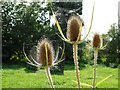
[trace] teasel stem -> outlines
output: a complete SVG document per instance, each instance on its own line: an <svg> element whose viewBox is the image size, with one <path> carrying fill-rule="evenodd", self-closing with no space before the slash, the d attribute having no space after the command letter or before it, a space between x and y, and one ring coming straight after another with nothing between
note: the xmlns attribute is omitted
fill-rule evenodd
<svg viewBox="0 0 120 90"><path fill-rule="evenodd" d="M55 90L53 83L52 77L50 71L50 67L48 65L48 55L47 44L45 44L45 48L46 56L46 69L45 67L46 74L50 84L53 89L54 90Z"/></svg>
<svg viewBox="0 0 120 90"><path fill-rule="evenodd" d="M93 86L93 90L94 90L94 89L96 85L96 70L97 62L98 52L98 48L94 48L94 73Z"/></svg>
<svg viewBox="0 0 120 90"><path fill-rule="evenodd" d="M73 55L75 67L76 72L76 76L78 84L78 90L80 90L80 79L79 71L78 67L79 69L78 63L78 59L77 55L78 51L78 46L75 42L73 45Z"/></svg>
<svg viewBox="0 0 120 90"><path fill-rule="evenodd" d="M45 66L47 67L45 69L47 77L51 86L53 90L55 90L55 87L54 87L51 75L50 71L50 67Z"/></svg>

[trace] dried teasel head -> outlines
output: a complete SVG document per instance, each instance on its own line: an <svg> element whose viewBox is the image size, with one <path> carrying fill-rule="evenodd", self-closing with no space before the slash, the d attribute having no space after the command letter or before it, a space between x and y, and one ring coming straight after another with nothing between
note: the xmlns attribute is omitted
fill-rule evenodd
<svg viewBox="0 0 120 90"><path fill-rule="evenodd" d="M81 38L81 31L82 25L84 25L82 20L81 20L79 16L71 16L68 21L67 26L67 37L69 40L74 42L77 41L77 38L80 42Z"/></svg>
<svg viewBox="0 0 120 90"><path fill-rule="evenodd" d="M39 56L38 60L39 58L38 62L41 64L43 65L41 66L47 66L48 63L48 67L49 66L51 66L54 59L54 50L52 45L50 41L46 38L42 40L38 43L38 58ZM47 63L46 57L47 54L48 60L48 61ZM46 54L46 49L47 49L47 53Z"/></svg>
<svg viewBox="0 0 120 90"><path fill-rule="evenodd" d="M94 33L93 42L93 47L95 48L99 48L101 43L100 35L96 33L95 35Z"/></svg>

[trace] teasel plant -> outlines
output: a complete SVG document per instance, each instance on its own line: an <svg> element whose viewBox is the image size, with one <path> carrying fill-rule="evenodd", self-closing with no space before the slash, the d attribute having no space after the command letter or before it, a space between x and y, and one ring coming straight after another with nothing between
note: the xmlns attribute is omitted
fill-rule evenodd
<svg viewBox="0 0 120 90"><path fill-rule="evenodd" d="M93 38L93 42L94 56L94 72L93 76L94 74L93 85L93 90L94 90L96 83L96 70L97 60L98 54L98 50L100 47L101 43L101 39L99 34L95 33Z"/></svg>
<svg viewBox="0 0 120 90"><path fill-rule="evenodd" d="M93 16L95 3L94 1L92 12L92 15L90 25L88 32L85 37L81 40L81 35L82 37L81 33L83 25L84 27L84 22L80 17L79 15L73 16L70 17L67 23L67 33L66 31L67 38L65 37L60 26L55 14L52 8L51 8L53 15L54 19L55 19L58 30L61 36L59 36L62 40L68 43L72 44L73 48L73 54L75 69L76 75L78 86L78 90L82 89L79 87L81 87L80 83L81 84L80 80L80 76L78 62L78 45L84 41L85 41L85 40L88 36L90 32L92 26Z"/></svg>
<svg viewBox="0 0 120 90"><path fill-rule="evenodd" d="M50 72L50 68L56 65L57 65L64 60L63 56L64 56L65 45L63 43L63 50L61 47L58 47L58 49L56 53L56 58L55 56L55 52L51 41L46 38L43 39L42 39L38 42L37 49L37 54L38 60L35 60L30 54L30 58L31 58L30 60L25 52L24 43L23 46L23 52L27 60L27 63L38 68L45 68L46 75L48 79L50 85L53 90L55 90L55 87L53 83L52 77ZM62 53L60 57L60 59L58 59L59 53L59 48L61 49Z"/></svg>
<svg viewBox="0 0 120 90"><path fill-rule="evenodd" d="M94 74L93 79L93 83L92 87L93 85L93 90L101 83L112 76L113 75L110 75L102 80L100 81L96 84L96 73L97 63L98 51L101 50L105 50L103 49L107 46L108 42L103 46L103 40L101 36L97 33L95 33L93 38L93 42L94 56L94 71L93 76Z"/></svg>

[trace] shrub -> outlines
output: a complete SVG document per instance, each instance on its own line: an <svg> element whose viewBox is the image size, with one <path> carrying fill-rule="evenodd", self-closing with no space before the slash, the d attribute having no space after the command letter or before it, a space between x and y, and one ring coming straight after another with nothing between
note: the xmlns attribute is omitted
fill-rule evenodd
<svg viewBox="0 0 120 90"><path fill-rule="evenodd" d="M2 39L3 39L2 43L3 53L3 63L6 59L6 57L11 60L22 60L20 61L26 60L21 58L24 58L22 49L23 47L23 43L26 43L28 48L29 49L25 48L27 52L33 45L35 45L40 38L45 35L51 39L55 40L57 36L55 32L56 32L54 27L50 27L50 17L45 16L48 15L50 10L49 5L48 5L45 7L41 7L41 4L39 3L30 3L30 5L26 5L25 3L21 3L17 5L12 3L13 2L4 2L2 6Z"/></svg>

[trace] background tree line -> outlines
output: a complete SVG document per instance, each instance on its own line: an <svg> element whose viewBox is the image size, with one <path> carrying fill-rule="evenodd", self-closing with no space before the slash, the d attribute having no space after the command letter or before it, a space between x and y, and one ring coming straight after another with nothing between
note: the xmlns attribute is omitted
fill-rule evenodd
<svg viewBox="0 0 120 90"><path fill-rule="evenodd" d="M8 63L10 60L15 61L24 61L25 59L24 55L23 54L23 43L27 44L26 45L26 52L29 52L31 47L34 45L36 45L39 39L44 36L48 37L51 40L60 41L61 43L61 39L58 36L59 32L57 31L57 27L54 25L50 26L50 19L52 14L51 12L50 5L52 4L48 4L44 7L41 6L45 3L44 2L38 3L30 3L30 5L26 5L26 3L21 3L17 5L12 3L13 2L4 2L2 6L2 56L2 61ZM103 50L100 51L98 62L99 63L105 64L105 65L113 67L117 67L118 66L120 62L118 56L119 52L120 54L119 43L120 40L119 35L119 30L116 24L112 24L114 25L111 25L111 28L107 34L104 34L102 35L104 39L103 40L104 43L108 42L108 43L107 47ZM71 15L75 15L78 13L80 16L82 13L82 2L77 3L69 2L53 2L52 5L53 10L56 12L57 18L60 23L62 29L64 33L65 36L66 34L66 23L68 19ZM79 57L81 61L80 62L84 64L90 63L88 64L93 64L93 53L92 47L90 47L90 45L91 41L84 41L79 47ZM70 49L71 45L65 44L66 48L65 53L66 63L73 63L72 56L72 50Z"/></svg>

